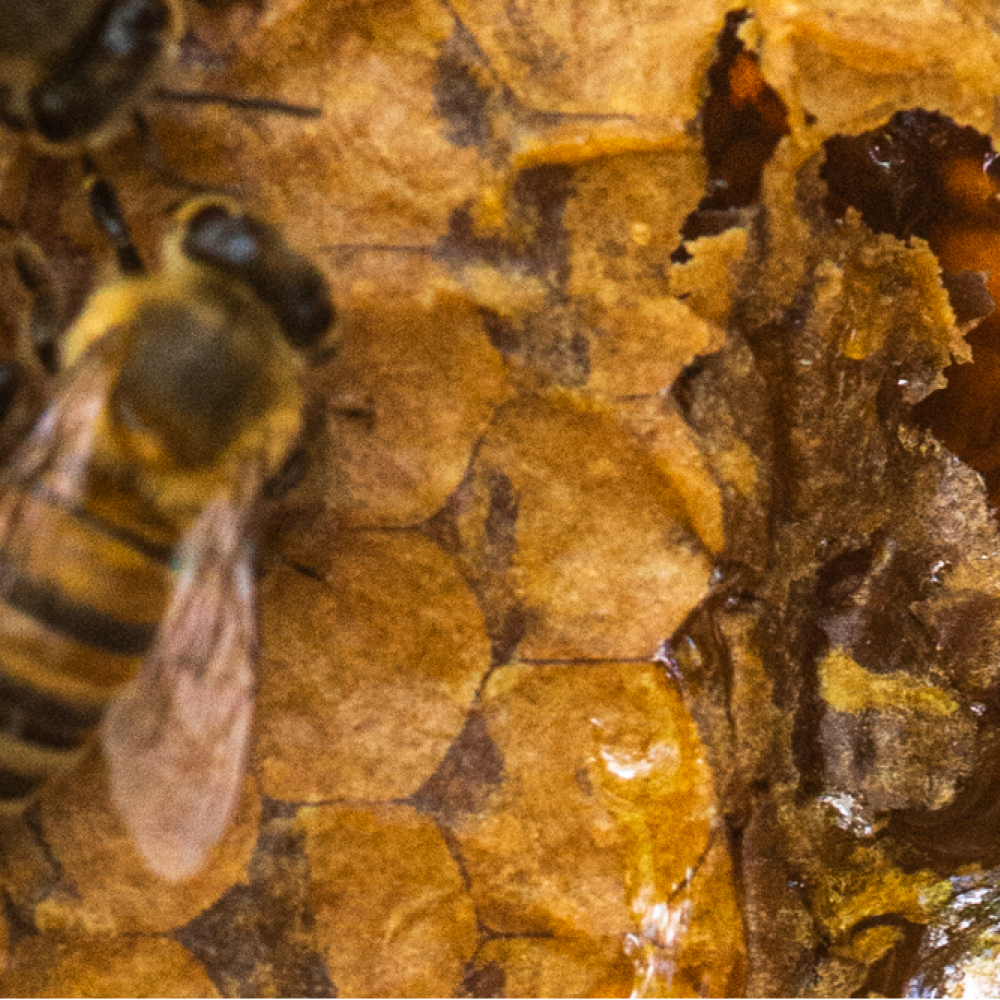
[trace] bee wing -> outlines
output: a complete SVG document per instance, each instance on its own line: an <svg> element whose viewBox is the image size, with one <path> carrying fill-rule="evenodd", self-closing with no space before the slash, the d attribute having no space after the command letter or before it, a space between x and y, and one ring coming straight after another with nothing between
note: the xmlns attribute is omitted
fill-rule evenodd
<svg viewBox="0 0 1000 1000"><path fill-rule="evenodd" d="M225 831L240 797L252 714L253 661L256 650L252 548L246 540L246 524L262 478L259 470L249 468L234 493L220 494L208 504L181 543L179 577L157 639L136 679L111 703L102 725L102 740L109 768L111 796L149 868L172 882L194 875Z"/></svg>
<svg viewBox="0 0 1000 1000"><path fill-rule="evenodd" d="M33 515L42 505L37 502L39 496L58 499L71 506L81 494L92 450L99 414L106 401L109 377L105 356L107 345L98 344L84 355L68 374L66 381L7 465L0 481L0 551L19 533L26 538L31 532Z"/></svg>

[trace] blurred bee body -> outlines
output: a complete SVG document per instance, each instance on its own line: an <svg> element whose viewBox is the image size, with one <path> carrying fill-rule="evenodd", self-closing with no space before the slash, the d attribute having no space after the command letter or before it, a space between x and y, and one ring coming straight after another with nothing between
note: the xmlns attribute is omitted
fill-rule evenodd
<svg viewBox="0 0 1000 1000"><path fill-rule="evenodd" d="M80 146L93 147L119 133L160 75L161 67L175 55L183 23L176 0L0 0L0 122L26 134L49 151L76 151Z"/></svg>
<svg viewBox="0 0 1000 1000"><path fill-rule="evenodd" d="M219 201L199 200L182 209L178 231L165 243L166 268L158 275L125 278L94 294L62 344L64 386L14 459L0 486L0 798L16 808L48 777L72 763L81 742L101 723L113 800L151 869L168 878L184 877L197 869L230 820L241 785L250 714L254 625L249 519L259 490L279 468L300 428L302 350L315 344L333 320L328 290L319 272L289 248L274 228Z"/></svg>
<svg viewBox="0 0 1000 1000"><path fill-rule="evenodd" d="M15 487L11 505L33 502L39 530L15 554L4 551L1 569L4 596L0 602L0 640L3 649L0 682L0 799L5 809L18 806L51 774L73 763L79 743L98 725L108 699L134 676L153 643L169 594L169 550L157 551L137 537L133 539L81 511L66 507L55 498L18 496Z"/></svg>

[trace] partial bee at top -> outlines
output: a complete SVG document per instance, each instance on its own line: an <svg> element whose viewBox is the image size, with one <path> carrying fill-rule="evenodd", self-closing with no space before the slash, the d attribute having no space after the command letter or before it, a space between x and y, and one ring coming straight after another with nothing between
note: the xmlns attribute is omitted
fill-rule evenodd
<svg viewBox="0 0 1000 1000"><path fill-rule="evenodd" d="M102 144L127 128L141 101L155 84L165 63L175 55L183 25L179 6L170 0L0 0L0 121L9 128L24 133L50 151L73 151Z"/></svg>
<svg viewBox="0 0 1000 1000"><path fill-rule="evenodd" d="M271 111L308 117L320 114L318 109L289 105L279 100L207 93L166 91L159 86L164 68L176 57L185 25L179 0L0 0L0 124L25 135L47 152L78 152L99 147L141 120L140 104L151 95L162 99L203 103L217 102L248 110Z"/></svg>
<svg viewBox="0 0 1000 1000"><path fill-rule="evenodd" d="M320 109L290 104L268 97L237 95L165 87L168 71L181 52L186 27L182 0L0 0L0 132L19 135L39 153L81 157L92 213L111 236L124 272L138 274L144 271L115 192L95 158L101 147L134 130L144 150L146 165L172 188L223 193L167 165L144 113L148 102L220 103L246 111L313 117ZM45 197L37 198L37 189L59 191L58 182L46 189L49 173L59 179L59 170L29 174L33 188L27 201L35 206L34 219L15 203L20 189L17 182L5 183L5 205L0 214L0 228L6 235L2 242L13 247L18 273L32 286L58 284L60 295L48 297L65 316L48 325L54 329L78 309L89 276L38 220L45 217ZM34 239L45 249L49 267L37 267L24 247ZM206 3L200 5L225 10L234 0ZM228 187L224 192L238 196L242 192Z"/></svg>

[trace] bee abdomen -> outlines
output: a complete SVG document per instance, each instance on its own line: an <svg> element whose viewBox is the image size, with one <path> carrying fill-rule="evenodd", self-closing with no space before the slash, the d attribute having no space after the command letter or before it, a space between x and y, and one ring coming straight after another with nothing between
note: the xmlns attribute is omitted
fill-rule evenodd
<svg viewBox="0 0 1000 1000"><path fill-rule="evenodd" d="M73 765L80 756L79 747L61 750L49 750L22 739L0 733L0 814L10 811L11 807L19 808L35 791L38 787L55 775Z"/></svg>
<svg viewBox="0 0 1000 1000"><path fill-rule="evenodd" d="M46 582L21 575L14 579L5 599L8 605L56 633L62 638L112 654L138 658L148 650L155 638L158 625L156 621L125 621L87 604L74 601L58 588Z"/></svg>
<svg viewBox="0 0 1000 1000"><path fill-rule="evenodd" d="M30 741L45 749L56 751L75 748L100 723L103 707L43 693L6 675L0 666L0 734Z"/></svg>
<svg viewBox="0 0 1000 1000"><path fill-rule="evenodd" d="M51 776L73 764L83 742L98 725L108 702L132 679L155 640L169 589L169 567L164 555L119 526L113 527L94 515L62 506L55 500L34 494L27 498L35 507L39 536L0 553L0 579L4 580L0 603L0 812L16 808Z"/></svg>
<svg viewBox="0 0 1000 1000"><path fill-rule="evenodd" d="M6 811L31 795L37 787L53 775L71 765L78 758L80 745L100 721L103 708L44 694L5 675L0 667L0 812Z"/></svg>

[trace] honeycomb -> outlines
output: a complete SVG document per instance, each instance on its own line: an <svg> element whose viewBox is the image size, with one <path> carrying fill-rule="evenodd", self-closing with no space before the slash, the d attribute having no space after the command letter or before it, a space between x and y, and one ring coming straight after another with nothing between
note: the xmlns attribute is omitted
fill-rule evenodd
<svg viewBox="0 0 1000 1000"><path fill-rule="evenodd" d="M98 747L0 837L4 996L956 996L997 991L991 958L1000 904L1000 595L1000 343L996 315L1000 164L992 147L1000 41L991 7L970 2L676 3L591 4L569 0L231 0L187 6L188 29L170 87L271 97L323 109L319 119L151 99L147 115L170 170L193 184L232 192L279 225L328 275L340 315L334 342L307 377L309 407L298 481L269 500L257 582L261 644L253 753L239 815L201 873L172 886L146 872L110 803ZM113 271L113 255L92 230L75 160L45 158L2 133L0 214L30 234L52 260L69 314ZM188 193L152 167L140 136L129 133L94 157L116 187L142 253L154 261L169 208ZM11 270L0 325L8 358L26 304Z"/></svg>

